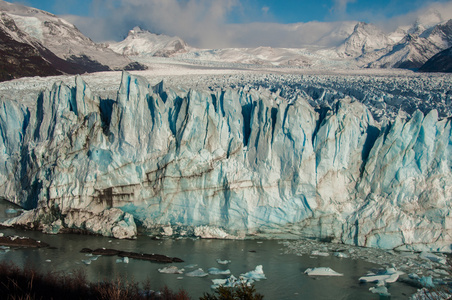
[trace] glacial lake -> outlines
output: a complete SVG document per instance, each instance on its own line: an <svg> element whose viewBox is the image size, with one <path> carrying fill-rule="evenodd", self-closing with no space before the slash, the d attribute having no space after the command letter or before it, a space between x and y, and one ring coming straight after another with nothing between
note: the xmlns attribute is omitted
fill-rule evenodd
<svg viewBox="0 0 452 300"><path fill-rule="evenodd" d="M185 289L193 299L198 299L205 292L212 293L212 279L226 278L226 275L209 275L205 277L189 277L184 274L159 274L158 269L170 265L130 259L129 263L117 263L118 256L102 256L87 265L81 261L91 259L84 253L80 253L81 248L110 248L126 251L163 254L168 256L181 258L185 262L170 264L185 269L185 273L201 267L206 273L209 268L229 269L234 276L254 270L256 266L261 265L267 279L255 283L255 289L267 299L380 299L379 295L373 294L368 290L376 284L360 284L358 279L368 272L382 267L359 259L350 259L338 258L331 255L326 257L321 256L285 254L285 247L280 240L225 240L203 239L164 239L156 240L143 235L134 240L117 240L105 237L70 234L50 235L35 231L28 231L13 229L0 229L1 234L10 235L27 236L48 243L53 248L29 249L10 249L10 251L0 251L0 261L8 261L20 266L32 266L43 272L70 272L74 270L83 269L89 280L96 282L119 276L142 283L149 278L155 291L166 285L174 290ZM407 299L417 290L403 283L396 282L390 285L388 289L392 296L390 299ZM306 269L314 267L329 267L345 276L339 277L311 277L303 273ZM0 221L12 216L5 211L13 205L0 200ZM230 260L229 265L221 265L216 262L217 259Z"/></svg>

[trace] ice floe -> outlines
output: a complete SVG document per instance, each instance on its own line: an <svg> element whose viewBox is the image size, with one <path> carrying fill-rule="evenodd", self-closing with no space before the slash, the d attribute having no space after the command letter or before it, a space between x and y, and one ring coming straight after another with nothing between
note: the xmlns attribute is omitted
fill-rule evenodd
<svg viewBox="0 0 452 300"><path fill-rule="evenodd" d="M184 271L184 269L180 269L176 266L167 266L169 267L165 267L157 270L161 273L170 274L182 274Z"/></svg>
<svg viewBox="0 0 452 300"><path fill-rule="evenodd" d="M380 294L378 295L383 296L390 297L391 295L388 291L387 287L383 285L379 285L379 286L369 288L369 292L370 291L375 294Z"/></svg>
<svg viewBox="0 0 452 300"><path fill-rule="evenodd" d="M197 268L199 269L186 273L185 275L191 277L204 277L208 276L208 273L204 272L205 271L201 268Z"/></svg>
<svg viewBox="0 0 452 300"><path fill-rule="evenodd" d="M229 260L224 260L218 259L216 260L218 264L220 264L225 265L231 263L231 261Z"/></svg>
<svg viewBox="0 0 452 300"><path fill-rule="evenodd" d="M266 277L263 271L263 266L261 265L257 265L259 266L256 266L255 270L251 271L248 272L240 275L240 279L255 281L266 279Z"/></svg>
<svg viewBox="0 0 452 300"><path fill-rule="evenodd" d="M424 251L425 252L420 252L422 253L418 256L421 258L422 258L435 262L442 264L446 264L447 263L447 259L443 257L436 255L435 254Z"/></svg>
<svg viewBox="0 0 452 300"><path fill-rule="evenodd" d="M361 282L378 282L391 283L396 282L400 275L405 273L404 272L398 271L394 268L388 268L388 269L381 273L376 274L372 273L371 273L366 276L360 277L359 280Z"/></svg>
<svg viewBox="0 0 452 300"><path fill-rule="evenodd" d="M426 288L423 288L418 290L416 294L412 295L409 300L438 300L451 299L452 295L443 290L430 290Z"/></svg>
<svg viewBox="0 0 452 300"><path fill-rule="evenodd" d="M342 252L334 252L333 256L334 255L336 257L343 258L347 258L349 257L346 253Z"/></svg>
<svg viewBox="0 0 452 300"><path fill-rule="evenodd" d="M304 273L310 276L343 276L343 274L341 273L339 273L333 270L329 267L318 267L316 268L309 268L304 271Z"/></svg>
<svg viewBox="0 0 452 300"><path fill-rule="evenodd" d="M213 267L208 269L208 273L212 275L230 275L231 273L231 271L229 269L225 270L218 269L218 268Z"/></svg>
<svg viewBox="0 0 452 300"><path fill-rule="evenodd" d="M311 253L311 255L318 256L322 256L324 257L329 256L329 253L320 251L318 250L313 250Z"/></svg>

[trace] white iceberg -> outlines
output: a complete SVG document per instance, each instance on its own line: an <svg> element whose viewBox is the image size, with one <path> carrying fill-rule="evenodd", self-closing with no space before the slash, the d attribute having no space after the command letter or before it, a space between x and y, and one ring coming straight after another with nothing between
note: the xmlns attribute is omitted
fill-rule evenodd
<svg viewBox="0 0 452 300"><path fill-rule="evenodd" d="M378 295L383 296L390 297L391 295L388 291L388 290L384 285L380 285L376 287L372 287L368 290L375 294L380 294Z"/></svg>
<svg viewBox="0 0 452 300"><path fill-rule="evenodd" d="M82 260L83 263L87 265L90 265L92 261L93 260L88 259L86 260Z"/></svg>
<svg viewBox="0 0 452 300"><path fill-rule="evenodd" d="M336 257L341 258L347 258L349 257L346 253L342 252L334 252L334 254L332 254Z"/></svg>
<svg viewBox="0 0 452 300"><path fill-rule="evenodd" d="M248 273L241 274L239 278L244 280L251 281L251 284L253 281L257 281L261 280L266 279L266 277L263 271L263 266L261 265L257 265L259 266L256 266L255 270L247 272Z"/></svg>
<svg viewBox="0 0 452 300"><path fill-rule="evenodd" d="M310 268L306 269L304 273L310 276L343 276L343 274L341 273L339 273L333 270L329 267L318 267L316 268Z"/></svg>
<svg viewBox="0 0 452 300"><path fill-rule="evenodd" d="M419 256L421 258L445 265L447 263L447 259L443 257L441 257L429 252L424 251L420 253Z"/></svg>
<svg viewBox="0 0 452 300"><path fill-rule="evenodd" d="M161 273L170 274L182 274L184 271L184 269L179 269L178 267L174 266L167 266L169 267L165 267L157 270Z"/></svg>
<svg viewBox="0 0 452 300"><path fill-rule="evenodd" d="M212 279L213 285L211 285L211 288L214 289L218 288L219 286L230 287L236 287L241 285L245 285L250 286L251 283L248 281L243 279L239 279L237 278L233 275L232 275L225 279Z"/></svg>
<svg viewBox="0 0 452 300"><path fill-rule="evenodd" d="M412 300L436 300L451 299L452 295L444 291L430 290L424 287L424 288L418 290L416 294L413 295L409 298Z"/></svg>
<svg viewBox="0 0 452 300"><path fill-rule="evenodd" d="M208 269L208 273L212 275L230 275L231 273L231 271L229 269L225 270L218 269L218 268L213 267Z"/></svg>
<svg viewBox="0 0 452 300"><path fill-rule="evenodd" d="M186 276L193 277L203 277L208 276L208 273L205 273L202 268L198 268L198 269L188 273L186 273Z"/></svg>
<svg viewBox="0 0 452 300"><path fill-rule="evenodd" d="M128 264L129 262L129 258L127 257L122 257L124 258L120 258L116 259L116 263L124 263Z"/></svg>
<svg viewBox="0 0 452 300"><path fill-rule="evenodd" d="M387 270L381 273L377 274L371 273L366 276L361 277L360 276L359 281L364 282L377 282L392 283L397 281L399 276L399 275L404 274L404 272L398 271L394 268L388 268Z"/></svg>
<svg viewBox="0 0 452 300"><path fill-rule="evenodd" d="M325 256L323 257L329 256L329 253L325 252L322 252L317 250L313 250L311 253L311 255L320 256Z"/></svg>
<svg viewBox="0 0 452 300"><path fill-rule="evenodd" d="M218 259L216 260L218 264L220 264L225 265L231 263L231 261L229 260L224 260Z"/></svg>

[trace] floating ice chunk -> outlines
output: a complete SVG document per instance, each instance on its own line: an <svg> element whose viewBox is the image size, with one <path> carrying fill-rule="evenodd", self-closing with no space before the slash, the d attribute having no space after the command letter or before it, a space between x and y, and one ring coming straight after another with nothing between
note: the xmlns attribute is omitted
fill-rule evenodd
<svg viewBox="0 0 452 300"><path fill-rule="evenodd" d="M450 275L449 272L445 271L447 270L441 269L434 269L433 271L438 274L446 276L449 276Z"/></svg>
<svg viewBox="0 0 452 300"><path fill-rule="evenodd" d="M208 273L205 273L202 268L200 268L198 269L188 273L186 273L186 276L193 277L203 277L208 276Z"/></svg>
<svg viewBox="0 0 452 300"><path fill-rule="evenodd" d="M399 275L404 274L403 272L399 271L398 271L394 268L388 268L387 270L379 274L369 274L365 276L359 278L359 281L364 282L378 282L380 281L386 283L392 283L398 280Z"/></svg>
<svg viewBox="0 0 452 300"><path fill-rule="evenodd" d="M83 263L87 265L90 265L92 261L93 260L87 259L89 260L82 260Z"/></svg>
<svg viewBox="0 0 452 300"><path fill-rule="evenodd" d="M252 281L251 282L243 279L238 279L233 275L232 275L225 279L212 279L213 285L211 285L211 288L214 289L218 288L219 286L230 287L235 287L243 284L249 286L251 285Z"/></svg>
<svg viewBox="0 0 452 300"><path fill-rule="evenodd" d="M116 259L116 263L124 263L128 264L129 262L129 258L127 257L122 257L124 258L120 258Z"/></svg>
<svg viewBox="0 0 452 300"><path fill-rule="evenodd" d="M342 276L344 275L333 270L329 267L318 267L316 268L310 268L306 269L304 273L310 276Z"/></svg>
<svg viewBox="0 0 452 300"><path fill-rule="evenodd" d="M311 255L320 256L329 256L329 253L325 252L322 252L317 250L313 250L311 253Z"/></svg>
<svg viewBox="0 0 452 300"><path fill-rule="evenodd" d="M92 255L90 258L90 260L95 261L100 257L102 256L100 255Z"/></svg>
<svg viewBox="0 0 452 300"><path fill-rule="evenodd" d="M222 270L214 267L209 269L208 268L208 273L214 275L230 275L231 273L229 269L227 270Z"/></svg>
<svg viewBox="0 0 452 300"><path fill-rule="evenodd" d="M10 208L8 209L6 209L5 212L7 214L14 214L18 213L18 210Z"/></svg>
<svg viewBox="0 0 452 300"><path fill-rule="evenodd" d="M49 259L47 259L46 262L50 263L52 261Z"/></svg>
<svg viewBox="0 0 452 300"><path fill-rule="evenodd" d="M388 290L384 285L380 285L376 287L372 287L368 290L375 294L379 294L381 296L390 297L391 295L388 291Z"/></svg>
<svg viewBox="0 0 452 300"><path fill-rule="evenodd" d="M231 263L231 261L229 260L224 260L218 259L216 260L218 264L220 264L225 265Z"/></svg>
<svg viewBox="0 0 452 300"><path fill-rule="evenodd" d="M261 280L266 279L265 275L263 271L263 266L261 265L257 265L259 266L256 266L255 270L247 272L248 273L241 274L239 278L245 280L251 280L251 284L253 281L257 281Z"/></svg>
<svg viewBox="0 0 452 300"><path fill-rule="evenodd" d="M167 266L169 267L165 267L157 270L161 273L170 274L182 274L184 271L184 269L178 269L178 267L174 266Z"/></svg>
<svg viewBox="0 0 452 300"><path fill-rule="evenodd" d="M197 264L190 264L184 267L187 268L192 269L198 266Z"/></svg>
<svg viewBox="0 0 452 300"><path fill-rule="evenodd" d="M425 276L421 278L420 277L419 281L423 287L431 288L435 286L433 282L433 280L431 276Z"/></svg>
<svg viewBox="0 0 452 300"><path fill-rule="evenodd" d="M410 299L413 300L436 300L451 299L452 295L444 291L430 290L424 287L424 288L418 290L416 294L412 295Z"/></svg>
<svg viewBox="0 0 452 300"><path fill-rule="evenodd" d="M0 233L0 237L4 237L4 233Z"/></svg>
<svg viewBox="0 0 452 300"><path fill-rule="evenodd" d="M334 255L336 257L343 258L347 258L349 257L346 253L342 252L334 252L333 256Z"/></svg>
<svg viewBox="0 0 452 300"><path fill-rule="evenodd" d="M419 257L425 259L442 264L446 264L447 262L446 258L435 255L435 254L424 251L419 254Z"/></svg>

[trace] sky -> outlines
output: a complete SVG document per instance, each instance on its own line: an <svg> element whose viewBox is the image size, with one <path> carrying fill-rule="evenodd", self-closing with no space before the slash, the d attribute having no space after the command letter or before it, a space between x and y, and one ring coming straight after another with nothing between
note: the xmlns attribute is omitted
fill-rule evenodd
<svg viewBox="0 0 452 300"><path fill-rule="evenodd" d="M356 21L360 21L373 23L388 31L392 30L401 25L407 25L415 21L418 16L434 10L439 11L444 19L452 18L452 0L297 0L63 0L7 0L10 2L23 4L44 10L62 17L73 23L85 34L97 42L118 41L124 39L130 29L137 26L155 33L181 37L192 46L208 48L269 46L278 47L297 47L311 43L316 44L322 43L322 36L324 43L333 43L336 35L338 40L345 32L349 32Z"/></svg>

